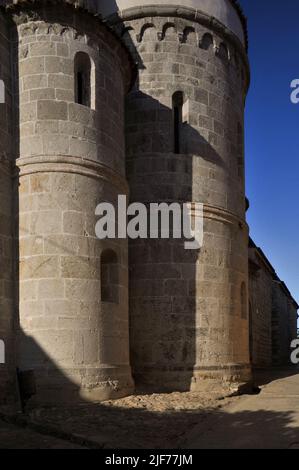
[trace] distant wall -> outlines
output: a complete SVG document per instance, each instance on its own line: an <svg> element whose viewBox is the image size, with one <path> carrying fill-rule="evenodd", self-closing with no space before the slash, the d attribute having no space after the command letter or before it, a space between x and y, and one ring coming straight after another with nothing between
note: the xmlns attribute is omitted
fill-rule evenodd
<svg viewBox="0 0 299 470"><path fill-rule="evenodd" d="M291 341L297 337L297 312L296 308L286 294L281 283L276 281L273 284L273 295L272 318L272 350L273 364L276 365L287 364L290 360L290 356L291 352L290 347Z"/></svg>
<svg viewBox="0 0 299 470"><path fill-rule="evenodd" d="M291 341L297 337L297 306L283 282L280 281L271 265L260 249L252 245L249 249L249 304L250 326L250 345L251 361L254 368L265 367L280 365L287 365L290 361L291 348L290 350Z"/></svg>
<svg viewBox="0 0 299 470"><path fill-rule="evenodd" d="M250 330L250 345L251 361L254 367L266 367L272 364L272 335L271 328L272 306L272 286L273 280L270 272L264 266L260 265L255 257L255 250L249 250L250 255L249 258L250 262L249 277L249 302Z"/></svg>

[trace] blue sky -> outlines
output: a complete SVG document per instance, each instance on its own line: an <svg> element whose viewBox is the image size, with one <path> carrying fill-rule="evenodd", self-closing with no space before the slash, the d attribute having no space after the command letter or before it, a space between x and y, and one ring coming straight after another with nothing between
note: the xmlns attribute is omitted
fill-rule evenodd
<svg viewBox="0 0 299 470"><path fill-rule="evenodd" d="M257 245L262 248L279 275L286 283L297 301L299 301L299 233L299 200L298 196L299 178L299 105L293 105L290 100L290 84L292 80L299 77L299 2L292 0L284 0L283 3L271 0L240 0L249 23L249 37L250 47L249 52L251 67L251 84L246 107L246 155L247 193L251 206L247 217L251 228L251 235Z"/></svg>

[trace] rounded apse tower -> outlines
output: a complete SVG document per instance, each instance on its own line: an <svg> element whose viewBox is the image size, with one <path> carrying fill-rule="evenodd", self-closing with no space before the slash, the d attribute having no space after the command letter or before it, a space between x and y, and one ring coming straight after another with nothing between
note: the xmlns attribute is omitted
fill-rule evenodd
<svg viewBox="0 0 299 470"><path fill-rule="evenodd" d="M125 173L124 130L124 97L130 85L133 67L126 49L116 37L89 11L75 8L67 2L36 1L11 5L7 10L16 25L14 37L15 51L14 66L19 105L19 148L17 152L19 217L19 303L18 368L28 382L27 372L34 371L38 402L61 402L79 398L99 400L127 395L134 389L129 362L128 313L128 255L127 240L100 241L95 235L96 216L95 209L103 201L116 205L118 194L126 194L128 190Z"/></svg>
<svg viewBox="0 0 299 470"><path fill-rule="evenodd" d="M180 240L136 240L130 242L130 327L131 363L137 384L147 384L155 390L195 390L212 383L230 386L247 383L252 379L249 362L248 293L248 229L245 219L244 159L244 104L249 82L246 21L236 1L222 0L186 0L177 5L173 1L137 0L121 0L114 2L106 2L103 12L129 45L139 66L139 76L135 87L128 96L126 112L127 172L130 188L131 202L194 202L204 203L204 246L198 251L187 251Z"/></svg>

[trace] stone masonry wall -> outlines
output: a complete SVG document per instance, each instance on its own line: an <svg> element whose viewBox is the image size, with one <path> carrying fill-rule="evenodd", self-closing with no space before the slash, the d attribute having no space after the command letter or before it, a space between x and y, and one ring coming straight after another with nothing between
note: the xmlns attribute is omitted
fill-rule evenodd
<svg viewBox="0 0 299 470"><path fill-rule="evenodd" d="M280 365L288 365L290 361L291 348L290 347L292 340L297 338L297 307L296 302L292 298L286 287L279 279L275 271L266 258L261 249L254 247L252 241L249 250L249 297L250 341L250 351L251 361L254 368L265 368Z"/></svg>
<svg viewBox="0 0 299 470"><path fill-rule="evenodd" d="M130 301L131 357L136 381L148 383L155 389L194 389L201 385L201 378L241 381L249 380L247 292L248 288L247 228L245 218L243 135L243 119L247 66L234 44L225 41L224 37L200 24L176 17L163 18L158 16L125 22L128 31L126 41L139 62L139 78L127 101L126 135L127 139L127 169L132 201L148 202L204 202L204 247L199 251L186 251L179 240L138 240L130 242ZM179 154L174 154L174 141L172 99L177 91L182 91L184 99L183 120L180 127L181 148Z"/></svg>
<svg viewBox="0 0 299 470"><path fill-rule="evenodd" d="M271 272L267 269L263 263L260 263L258 271L249 270L249 303L250 325L250 347L251 359L253 367L260 367L262 368L271 366L272 362L272 298L273 276ZM254 255L254 252L250 251L251 255ZM255 262L259 261L255 258Z"/></svg>
<svg viewBox="0 0 299 470"><path fill-rule="evenodd" d="M286 365L290 363L291 347L291 343L297 336L297 311L295 306L283 288L280 282L277 281L273 283L273 300L272 323L272 335L273 339L272 344L272 359L274 365Z"/></svg>
<svg viewBox="0 0 299 470"><path fill-rule="evenodd" d="M65 400L81 397L100 399L124 395L133 390L129 361L128 314L128 265L127 240L104 242L95 237L95 207L102 201L116 203L117 195L128 193L124 170L124 157L123 108L124 94L130 81L130 65L123 47L97 20L83 13L75 14L71 7L54 7L18 15L14 18L18 28L16 65L18 69L20 110L20 154L17 162L19 170L19 223L20 301L19 366L23 371L34 369L38 392L38 400ZM75 103L75 58L77 52L86 53L91 63L91 71L96 100L91 108ZM111 249L117 259L117 301L110 303L102 301L101 294L102 255Z"/></svg>

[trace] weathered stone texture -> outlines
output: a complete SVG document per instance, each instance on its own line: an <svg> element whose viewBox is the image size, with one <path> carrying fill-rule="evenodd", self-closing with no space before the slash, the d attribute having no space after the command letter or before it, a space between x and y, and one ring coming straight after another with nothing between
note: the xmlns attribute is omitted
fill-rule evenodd
<svg viewBox="0 0 299 470"><path fill-rule="evenodd" d="M129 82L128 58L115 38L102 26L90 17L67 10L62 23L51 24L51 16L55 11L50 10L37 11L35 17L29 17L25 23L19 18L15 18L18 28L20 117L19 192L20 321L18 362L21 370L34 369L38 391L37 400L63 400L77 396L95 399L111 398L129 393L133 386L129 362L128 316L128 265L127 240L101 241L95 235L95 208L102 200L116 204L118 194L126 193L123 122L124 118L124 94ZM87 53L92 63L91 82L95 88L94 103L89 107L75 103L74 58L78 52ZM119 274L114 284L118 294L115 302L107 303L101 298L102 254L106 249L113 250L117 259L115 268ZM63 11L55 8L56 20Z"/></svg>
<svg viewBox="0 0 299 470"><path fill-rule="evenodd" d="M148 384L155 390L196 390L202 386L239 384L250 381L249 338L253 365L262 366L287 360L289 339L295 332L297 306L282 283L262 263L248 275L248 229L245 219L244 160L244 104L249 82L249 70L245 46L227 27L190 7L181 9L168 5L123 11L107 19L109 27L91 14L94 10L90 2L74 6L36 0L32 2L2 2L7 11L0 14L0 77L6 84L6 103L0 107L0 339L6 340L7 364L0 367L0 397L11 394L17 366L21 372L34 371L38 401L67 401L77 397L98 400L129 394L133 389L132 366L137 384ZM200 203L204 204L204 241L201 250L187 251L179 239L133 240L129 249L127 239L101 241L95 237L96 207L101 201L117 205L117 195L130 194L131 202ZM125 96L135 78L133 61L139 66L137 80L125 102ZM234 10L240 29L244 27L244 18ZM175 132L175 116L179 106L181 115ZM141 11L154 14L142 18ZM248 315L248 295L251 307Z"/></svg>
<svg viewBox="0 0 299 470"><path fill-rule="evenodd" d="M291 297L284 284L280 280L275 280L273 284L273 296L272 319L272 359L274 365L285 365L290 363L291 349L291 342L297 338L297 314L298 306Z"/></svg>
<svg viewBox="0 0 299 470"><path fill-rule="evenodd" d="M249 248L249 309L250 331L250 351L252 366L260 368L272 366L272 300L273 278L273 272L254 248Z"/></svg>
<svg viewBox="0 0 299 470"><path fill-rule="evenodd" d="M245 221L243 145L243 118L246 83L242 77L247 67L239 56L237 67L235 59L238 55L232 43L228 45L231 60L214 52L226 40L213 30L181 18L163 18L158 16L150 19L132 20L126 42L133 49L134 42L139 63L139 78L135 88L128 96L126 125L127 147L127 169L132 201L153 202L199 202L204 204L204 245L200 251L187 252L179 241L131 241L130 246L130 315L132 364L136 379L157 387L185 389L200 387L202 377L220 378L247 381L249 377L247 293L248 289L247 227ZM183 122L180 127L180 154L174 154L173 95L179 91L184 93ZM199 46L206 33L212 35L215 47L211 44L208 50ZM245 296L245 309L241 304L241 289Z"/></svg>
<svg viewBox="0 0 299 470"><path fill-rule="evenodd" d="M121 47L111 34L111 49L106 44L107 32L88 17L88 25L84 24L84 14L76 20L79 33L72 27L53 26L45 21L31 21L18 25L19 43L19 56L18 67L19 71L20 119L21 130L20 139L20 155L24 157L46 154L53 155L69 155L91 159L104 164L123 174L124 170L124 136L122 130L123 98L129 77L126 71L125 56L120 51ZM94 102L95 111L75 103L74 66L74 59L77 52L84 52L88 54L95 69L96 88ZM67 9L64 15L64 21L72 21L72 15ZM47 14L50 23L52 14L50 10ZM56 19L58 22L60 13L58 10ZM100 48L101 54L97 53Z"/></svg>
<svg viewBox="0 0 299 470"><path fill-rule="evenodd" d="M250 344L251 362L254 368L263 368L280 365L287 365L290 363L291 350L291 343L297 336L297 314L298 306L285 285L278 277L274 269L261 249L255 246L252 240L250 240L249 251L249 309L250 331Z"/></svg>

